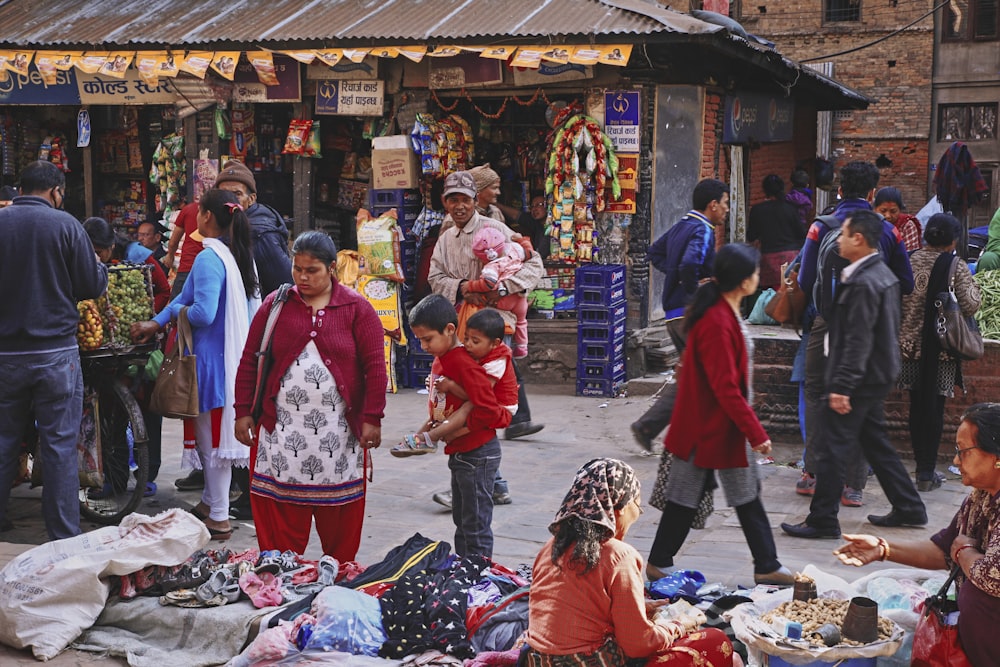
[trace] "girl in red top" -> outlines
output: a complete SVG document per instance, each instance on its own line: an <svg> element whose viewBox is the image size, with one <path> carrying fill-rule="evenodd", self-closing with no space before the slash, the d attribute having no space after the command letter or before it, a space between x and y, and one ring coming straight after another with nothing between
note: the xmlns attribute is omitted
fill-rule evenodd
<svg viewBox="0 0 1000 667"><path fill-rule="evenodd" d="M688 342L683 355L676 404L664 446L675 456L666 489L667 501L647 563L647 575L652 581L666 574L687 536L703 493L715 488L717 476L730 506L734 506L754 561L754 580L756 584L792 585L795 576L778 561L772 530L760 497L760 481L757 466L751 464L751 450L765 456L771 449L771 442L752 409L752 339L739 311L742 298L754 294L759 284L759 253L751 247L739 243L721 247L714 261L713 278L699 286L684 316Z"/></svg>

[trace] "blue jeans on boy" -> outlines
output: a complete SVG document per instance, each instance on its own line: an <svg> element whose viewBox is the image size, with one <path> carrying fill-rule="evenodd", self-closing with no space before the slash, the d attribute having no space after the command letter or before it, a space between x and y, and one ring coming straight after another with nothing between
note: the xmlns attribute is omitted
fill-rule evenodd
<svg viewBox="0 0 1000 667"><path fill-rule="evenodd" d="M451 471L452 515L456 528L454 543L455 553L462 556L477 554L492 558L494 542L492 528L494 481L501 461L501 449L499 440L495 437L474 451L449 455L448 467Z"/></svg>
<svg viewBox="0 0 1000 667"><path fill-rule="evenodd" d="M80 534L80 511L77 448L83 405L83 382L78 348L49 352L0 355L0 523L5 519L12 483L19 466L20 445L32 418L36 421L39 440L38 447L43 473L42 512L50 539L63 539Z"/></svg>

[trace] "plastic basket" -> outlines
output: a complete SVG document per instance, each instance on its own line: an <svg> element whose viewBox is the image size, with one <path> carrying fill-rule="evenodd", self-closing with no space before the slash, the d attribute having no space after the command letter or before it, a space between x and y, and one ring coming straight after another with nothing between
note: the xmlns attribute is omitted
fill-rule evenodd
<svg viewBox="0 0 1000 667"><path fill-rule="evenodd" d="M624 378L626 371L625 367L626 363L624 356L606 361L592 361L582 360L577 363L577 379L602 379L606 380L611 379Z"/></svg>
<svg viewBox="0 0 1000 667"><path fill-rule="evenodd" d="M625 376L619 378L609 379L594 379L588 378L582 379L578 379L576 383L576 394L580 396L613 397L619 395L624 388L625 384Z"/></svg>
<svg viewBox="0 0 1000 667"><path fill-rule="evenodd" d="M580 323L578 327L578 343L604 343L616 340L620 338L624 339L626 332L626 323L624 319L610 324L594 323Z"/></svg>
<svg viewBox="0 0 1000 667"><path fill-rule="evenodd" d="M625 266L620 264L608 265L590 265L581 266L576 270L575 283L577 288L584 286L589 287L602 287L607 288L625 284Z"/></svg>
<svg viewBox="0 0 1000 667"><path fill-rule="evenodd" d="M575 289L575 300L578 308L586 308L594 306L601 306L610 307L625 301L625 285L624 283L608 287L586 286L577 285Z"/></svg>
<svg viewBox="0 0 1000 667"><path fill-rule="evenodd" d="M577 302L578 320L581 326L594 324L606 326L625 321L627 312L627 306L624 302L616 305L606 307L592 306L583 306Z"/></svg>
<svg viewBox="0 0 1000 667"><path fill-rule="evenodd" d="M623 335L609 340L589 341L578 340L578 353L577 358L579 362L587 361L592 362L609 362L617 359L624 358L625 344L625 336Z"/></svg>
<svg viewBox="0 0 1000 667"><path fill-rule="evenodd" d="M406 209L416 208L418 213L424 204L419 189L371 189L369 192L369 202L372 209L379 208L387 209L395 207L400 212Z"/></svg>

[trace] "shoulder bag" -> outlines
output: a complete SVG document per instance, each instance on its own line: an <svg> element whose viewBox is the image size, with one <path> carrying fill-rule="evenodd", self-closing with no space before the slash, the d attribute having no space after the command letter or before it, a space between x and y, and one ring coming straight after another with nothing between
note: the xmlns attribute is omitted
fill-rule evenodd
<svg viewBox="0 0 1000 667"><path fill-rule="evenodd" d="M936 325L936 334L942 349L957 359L966 360L976 360L984 355L984 346L978 325L973 317L967 317L963 315L955 294L954 283L957 264L961 260L956 256L952 258L948 276L948 289L937 294L934 300L934 306L937 310Z"/></svg>
<svg viewBox="0 0 1000 667"><path fill-rule="evenodd" d="M957 564L938 593L925 599L920 609L920 615L914 633L910 665L917 667L972 667L959 641L957 626L948 624L948 616L957 610L957 602L948 599L947 594L959 570Z"/></svg>
<svg viewBox="0 0 1000 667"><path fill-rule="evenodd" d="M187 313L189 307L184 307L179 311L177 327L178 332L177 344L172 352L164 358L159 374L156 380L150 400L150 410L165 417L181 419L193 419L199 415L199 404L196 356L193 352L193 337Z"/></svg>
<svg viewBox="0 0 1000 667"><path fill-rule="evenodd" d="M793 325L797 327L801 325L807 301L805 293L801 289L797 281L799 265L795 265L789 269L787 262L781 268L782 282L777 292L764 308L764 313L781 324Z"/></svg>
<svg viewBox="0 0 1000 667"><path fill-rule="evenodd" d="M257 369L255 393L252 405L251 415L255 423L258 422L263 412L264 390L264 384L272 369L273 363L273 356L271 351L274 329L283 306L287 300L292 284L285 283L278 288L276 297L271 306L259 350L256 354L257 362Z"/></svg>

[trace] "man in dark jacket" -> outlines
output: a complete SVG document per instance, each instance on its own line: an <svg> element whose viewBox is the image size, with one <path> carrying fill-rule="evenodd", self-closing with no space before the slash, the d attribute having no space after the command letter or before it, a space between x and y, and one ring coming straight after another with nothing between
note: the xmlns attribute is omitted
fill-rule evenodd
<svg viewBox="0 0 1000 667"><path fill-rule="evenodd" d="M62 209L66 180L59 168L49 162L37 161L24 168L21 177L22 196L16 197L11 205L0 210L0 284L16 289L16 298L0 299L0 525L8 524L6 515L11 486L18 466L21 441L33 419L39 433L39 452L44 460L42 508L49 539L62 539L80 534L79 490L77 444L83 406L83 383L76 332L80 320L76 302L101 296L108 285L108 270L97 258L89 238L78 221Z"/></svg>
<svg viewBox="0 0 1000 667"><path fill-rule="evenodd" d="M829 330L829 358L826 368L827 406L823 421L825 428L825 445L816 452L816 487L807 519L799 524L781 524L782 529L791 536L809 538L835 538L840 536L838 512L846 465L857 441L893 507L887 515L868 515L868 521L882 527L921 526L927 523L926 509L896 450L888 439L884 411L884 401L895 382L901 366L898 339L900 323L900 283L889 267L880 259L879 244L883 229L883 219L872 211L858 210L842 224L839 241L839 254L850 264L840 273Z"/></svg>
<svg viewBox="0 0 1000 667"><path fill-rule="evenodd" d="M271 207L257 201L256 185L253 173L241 162L231 160L225 163L216 180L215 187L235 193L249 220L251 228L254 258L257 269L262 299L283 284L292 282L291 273L291 262L288 247L289 233L281 215Z"/></svg>
<svg viewBox="0 0 1000 667"><path fill-rule="evenodd" d="M727 184L714 179L704 179L695 186L692 197L693 208L649 247L648 256L650 263L665 275L662 301L666 319L682 316L685 307L703 278L711 277L715 253L715 227L727 220L729 209L729 197Z"/></svg>

